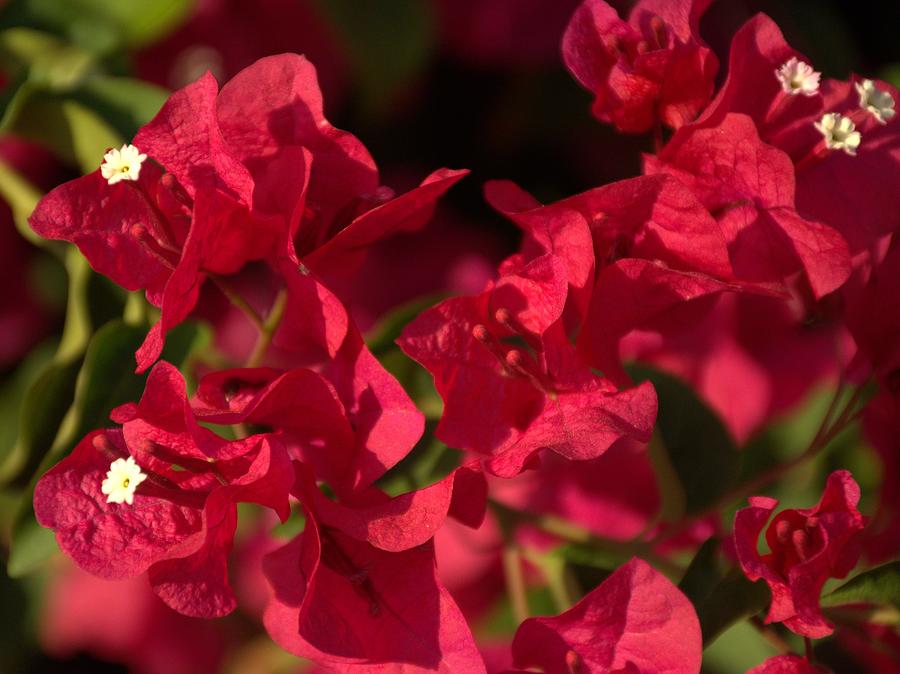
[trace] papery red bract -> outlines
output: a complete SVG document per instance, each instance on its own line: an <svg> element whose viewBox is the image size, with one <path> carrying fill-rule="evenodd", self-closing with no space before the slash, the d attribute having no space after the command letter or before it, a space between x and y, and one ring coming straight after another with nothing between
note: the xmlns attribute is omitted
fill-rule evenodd
<svg viewBox="0 0 900 674"><path fill-rule="evenodd" d="M811 664L806 658L794 655L782 655L767 659L766 661L748 671L747 674L820 674L823 670Z"/></svg>
<svg viewBox="0 0 900 674"><path fill-rule="evenodd" d="M191 403L194 413L205 422L226 425L246 423L273 428L292 456L309 464L317 475L341 494L357 483L359 459L356 438L343 406L332 386L319 374L302 368L285 371L268 368L252 368L216 371L201 379Z"/></svg>
<svg viewBox="0 0 900 674"><path fill-rule="evenodd" d="M400 383L389 373L368 348L357 329L353 327L335 357L324 366L323 374L333 385L348 414L359 443L366 451L360 453L358 485L369 485L408 454L421 437L426 421Z"/></svg>
<svg viewBox="0 0 900 674"><path fill-rule="evenodd" d="M522 262L528 262L546 254L552 254L564 261L569 285L569 302L573 303L577 318L583 319L592 290L595 262L590 226L591 221L573 209L561 207L557 204L543 206L511 181L489 181L484 188L485 197L488 202L522 229L525 235L518 254Z"/></svg>
<svg viewBox="0 0 900 674"><path fill-rule="evenodd" d="M419 187L395 199L391 190L379 187L377 168L362 143L349 133L335 129L325 120L314 68L301 56L286 54L262 59L235 76L221 91L210 73L172 95L154 119L137 133L134 143L151 157L143 166L139 181L108 186L98 172L59 187L40 203L31 220L33 228L44 236L77 242L94 267L130 290L145 289L151 302L161 306L162 316L137 354L139 372L148 368L160 355L166 332L191 313L206 277L233 274L250 261L264 260L283 276L288 294L285 317L275 343L321 348L332 358L346 337L348 317L339 300L318 279L323 275L344 273L370 243L391 233L419 228L430 216L436 199L467 172L443 169L432 174ZM167 172L164 176L151 161L159 162Z"/></svg>
<svg viewBox="0 0 900 674"><path fill-rule="evenodd" d="M272 508L285 519L289 511L287 498L293 477L284 447L274 437L256 436L231 443L219 438L192 420L181 375L168 363L161 363L152 371L142 402L117 408L114 416L125 425L122 431L97 431L87 436L70 455L39 479L33 500L38 523L55 530L60 547L85 570L106 579L123 579L147 572L156 593L171 607L187 615L211 617L227 614L236 606L227 578L227 558L237 522L236 503L253 502ZM147 476L134 495L134 505L109 503L100 487L113 459L132 456Z"/></svg>
<svg viewBox="0 0 900 674"><path fill-rule="evenodd" d="M711 308L701 315L691 314L691 320L665 322L664 330L637 331L621 340L622 359L647 362L687 380L717 413L739 443L743 443L764 424L776 416L794 409L816 386L836 382L842 368L850 359L853 347L846 331L835 325L827 314L808 313L800 301L730 292L717 295Z"/></svg>
<svg viewBox="0 0 900 674"><path fill-rule="evenodd" d="M623 436L647 441L655 416L657 399L648 384L619 392L608 381L592 374L577 358L559 323L566 300L567 276L562 260L547 254L527 264L520 272L508 274L478 297L450 299L423 313L405 329L398 341L401 348L431 371L446 408L435 434L451 446L491 455L488 470L507 477L519 473L539 450L548 448L571 459L595 458ZM510 348L505 340L516 338L536 354L528 355L520 348Z"/></svg>
<svg viewBox="0 0 900 674"><path fill-rule="evenodd" d="M502 564L503 539L498 520L489 509L480 527L473 529L452 518L448 519L434 536L435 554L439 580L448 590L470 624L474 623L493 607L497 599L503 595L505 586Z"/></svg>
<svg viewBox="0 0 900 674"><path fill-rule="evenodd" d="M897 384L893 381L900 366L900 244L894 241L882 260L871 272L864 286L847 291L846 323L858 347L858 358L868 366L885 384L885 388L894 392Z"/></svg>
<svg viewBox="0 0 900 674"><path fill-rule="evenodd" d="M367 542L379 549L391 552L401 552L428 542L449 516L472 528L478 528L483 521L487 500L487 485L483 474L477 465L459 467L442 480L432 485L391 498L374 488L339 503L330 500L317 490L313 490L311 507L315 509L318 522L323 526L335 528L358 540Z"/></svg>
<svg viewBox="0 0 900 674"><path fill-rule="evenodd" d="M558 516L597 535L610 540L632 540L646 530L652 523L659 510L660 496L652 464L644 448L636 443L620 442L596 459L572 462L552 453L542 458L540 466L536 470L527 471L512 479L495 479L490 481L490 498L515 510L537 514Z"/></svg>
<svg viewBox="0 0 900 674"><path fill-rule="evenodd" d="M622 671L637 674L697 674L700 670L702 643L699 621L691 602L668 580L641 559L633 559L617 570L571 609L556 617L529 618L518 628L513 644L514 663L520 667L540 667L548 674L569 674L575 666L586 672Z"/></svg>
<svg viewBox="0 0 900 674"><path fill-rule="evenodd" d="M900 168L900 152L897 145L898 127L894 124L879 124L867 112L860 117L859 96L851 82L824 79L816 96L792 96L784 94L773 72L792 57L817 68L807 57L791 48L772 19L759 13L738 30L731 43L728 78L715 98L698 120L700 126L717 126L731 112L746 114L753 119L763 140L788 154L797 165L796 184L796 207L803 216L821 221L841 233L853 253L869 248L880 237L897 229L896 213L900 207L900 194L879 177L895 174ZM813 126L828 111L852 116L863 135L863 149L855 158L840 152L829 152L808 161L822 139ZM884 81L875 81L876 86L898 100L897 89Z"/></svg>
<svg viewBox="0 0 900 674"><path fill-rule="evenodd" d="M752 118L731 112L715 127L690 126L679 131L656 158L647 156L646 167L650 173L666 172L674 175L691 188L719 222L728 244L731 260L738 279L756 282L770 282L782 279L798 271L803 271L815 296L819 298L841 286L849 278L850 258L846 241L834 230L823 223L801 217L794 208L795 185L793 163L781 150L761 142Z"/></svg>
<svg viewBox="0 0 900 674"><path fill-rule="evenodd" d="M708 309L700 303L708 302L723 292L740 292L747 289L741 284L724 282L703 274L676 271L662 264L638 259L626 258L607 266L598 276L589 312L583 329L578 338L578 347L592 365L598 368L609 378L620 383L630 381L622 367L619 351L620 340L634 329L652 329L662 321L668 326L690 324L695 321L694 309Z"/></svg>
<svg viewBox="0 0 900 674"><path fill-rule="evenodd" d="M320 526L308 510L305 533L266 557L264 567L275 592L263 618L266 628L276 642L291 653L314 660L335 672L408 672L447 671L484 672L484 667L464 618L436 577L433 544L428 542L401 552L385 552L334 529Z"/></svg>
<svg viewBox="0 0 900 674"><path fill-rule="evenodd" d="M675 129L692 121L711 97L714 77L718 65L716 57L700 40L697 29L700 16L712 0L642 0L634 5L626 23L611 6L601 0L587 0L576 10L563 38L563 57L567 67L579 82L595 96L593 112L598 119L614 124L621 132L642 133L661 123Z"/></svg>
<svg viewBox="0 0 900 674"><path fill-rule="evenodd" d="M861 492L848 471L836 471L829 476L820 502L812 508L781 511L768 523L778 503L775 499L764 497L750 498L750 507L739 510L735 517L734 540L737 557L747 577L755 581L763 578L772 592L772 601L765 622L782 622L795 633L812 638L820 638L833 633L833 627L822 614L818 597L827 578L843 578L853 569L861 553L861 533L867 521L856 508ZM757 549L757 540L763 529L770 553L761 556Z"/></svg>

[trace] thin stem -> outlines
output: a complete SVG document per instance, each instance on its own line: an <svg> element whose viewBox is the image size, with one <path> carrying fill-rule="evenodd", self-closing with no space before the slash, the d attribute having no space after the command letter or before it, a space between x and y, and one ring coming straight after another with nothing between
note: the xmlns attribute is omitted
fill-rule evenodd
<svg viewBox="0 0 900 674"><path fill-rule="evenodd" d="M269 314L261 327L259 336L253 350L244 366L249 368L256 367L262 363L274 337L274 335L283 318L287 302L287 291L283 287L279 292L274 301L270 310Z"/></svg>
<svg viewBox="0 0 900 674"><path fill-rule="evenodd" d="M509 594L516 624L520 624L529 617L528 607L525 587L521 553L517 544L511 542L507 544L503 552L503 566L507 590Z"/></svg>
<svg viewBox="0 0 900 674"><path fill-rule="evenodd" d="M240 309L259 330L262 330L264 326L264 321L257 311L241 296L233 291L220 276L212 274L208 274L208 276L223 294L236 308Z"/></svg>
<svg viewBox="0 0 900 674"><path fill-rule="evenodd" d="M813 663L815 658L812 641L809 637L804 637L805 651L806 658L808 662Z"/></svg>

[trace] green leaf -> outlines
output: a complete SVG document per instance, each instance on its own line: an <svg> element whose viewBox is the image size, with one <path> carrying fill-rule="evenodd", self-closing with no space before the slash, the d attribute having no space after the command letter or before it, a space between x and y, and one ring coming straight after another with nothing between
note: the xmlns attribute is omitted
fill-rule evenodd
<svg viewBox="0 0 900 674"><path fill-rule="evenodd" d="M831 592L822 597L821 602L822 606L836 606L855 603L863 603L883 605L889 605L900 610L900 561L895 561L859 574Z"/></svg>
<svg viewBox="0 0 900 674"><path fill-rule="evenodd" d="M720 541L711 537L700 547L678 586L695 606L701 625L704 644L708 644L737 621L759 612L768 604L769 593L764 583L751 583L739 569L732 569L727 575L722 572L719 554Z"/></svg>
<svg viewBox="0 0 900 674"><path fill-rule="evenodd" d="M95 62L92 54L51 34L25 27L15 27L0 32L0 56L10 70L22 69L26 71L28 81L40 87L56 90L65 90L74 87L90 72Z"/></svg>
<svg viewBox="0 0 900 674"><path fill-rule="evenodd" d="M343 39L342 44L349 52L366 108L378 112L384 110L401 88L428 65L435 42L435 18L430 4L419 0L380 0L376 2L360 2L356 0L316 0L316 6L331 22Z"/></svg>
<svg viewBox="0 0 900 674"><path fill-rule="evenodd" d="M703 671L712 674L744 674L768 658L778 654L772 645L753 626L746 622L738 622L729 628L706 649L703 654Z"/></svg>
<svg viewBox="0 0 900 674"><path fill-rule="evenodd" d="M16 442L21 409L26 393L45 369L51 360L55 349L54 344L46 343L40 345L31 351L10 376L4 380L0 389L0 485L4 480L5 468Z"/></svg>
<svg viewBox="0 0 900 674"><path fill-rule="evenodd" d="M18 422L11 427L16 435L15 442L10 452L0 464L0 484L7 484L24 474L26 483L51 447L61 424L72 403L77 376L81 363L80 358L67 362L49 362L27 388L19 409Z"/></svg>
<svg viewBox="0 0 900 674"><path fill-rule="evenodd" d="M373 354L378 356L394 346L394 342L408 324L421 313L446 298L446 294L432 294L417 298L403 304L386 314L370 332L367 336L366 341Z"/></svg>
<svg viewBox="0 0 900 674"><path fill-rule="evenodd" d="M35 571L58 549L53 531L42 527L38 524L35 518L32 505L29 501L25 510L20 512L16 519L12 535L12 543L7 564L7 573L12 578L19 578ZM28 491L29 500L33 495L33 489Z"/></svg>
<svg viewBox="0 0 900 674"><path fill-rule="evenodd" d="M126 139L132 138L140 127L149 122L157 113L168 97L170 92L163 88L140 80L124 77L102 76L98 75L87 80L79 90L74 93L73 97L100 114L107 121Z"/></svg>
<svg viewBox="0 0 900 674"><path fill-rule="evenodd" d="M714 538L709 538L700 548L691 562L684 576L679 584L679 589L696 605L708 598L723 577L719 565L718 553L719 549L719 541Z"/></svg>
<svg viewBox="0 0 900 674"><path fill-rule="evenodd" d="M76 419L71 444L92 430L109 425L109 413L116 407L124 403L138 400L143 391L147 375L135 375L135 351L140 347L147 333L147 327L127 324L122 320L112 320L95 333L87 350L82 368L79 374L73 409ZM184 323L172 330L167 337L162 359L179 366L200 345L205 344L208 339L208 333L196 323Z"/></svg>
<svg viewBox="0 0 900 674"><path fill-rule="evenodd" d="M0 195L9 206L12 212L15 225L20 234L31 243L45 248L49 242L36 234L30 227L28 223L28 218L42 195L40 191L4 162L0 159Z"/></svg>
<svg viewBox="0 0 900 674"><path fill-rule="evenodd" d="M97 169L106 150L111 147L117 147L123 143L122 137L105 121L97 114L80 103L43 91L34 91L14 113L7 115L5 130L49 148L64 161L78 167L85 174Z"/></svg>
<svg viewBox="0 0 900 674"><path fill-rule="evenodd" d="M154 42L178 26L188 15L195 3L191 0L63 0L20 0L12 4L18 20L41 25L67 36L69 40L97 53L105 54L122 47L134 49Z"/></svg>
<svg viewBox="0 0 900 674"><path fill-rule="evenodd" d="M688 385L678 378L642 365L632 365L627 369L636 382L650 380L655 387L659 401L657 428L674 469L682 484L688 513L701 512L716 503L717 499L733 487L739 475L741 458L740 452L719 418L696 394Z"/></svg>
<svg viewBox="0 0 900 674"><path fill-rule="evenodd" d="M733 569L730 573L720 580L705 597L695 604L702 631L704 645L711 643L726 629L738 621L758 613L766 607L770 600L770 592L764 582L751 582L740 569Z"/></svg>

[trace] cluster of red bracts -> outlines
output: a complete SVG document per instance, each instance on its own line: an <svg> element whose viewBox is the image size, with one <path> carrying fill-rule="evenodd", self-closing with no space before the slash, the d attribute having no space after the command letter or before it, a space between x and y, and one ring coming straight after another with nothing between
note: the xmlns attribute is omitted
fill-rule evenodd
<svg viewBox="0 0 900 674"><path fill-rule="evenodd" d="M328 124L312 65L293 54L264 58L220 89L210 74L175 93L133 142L148 157L137 179L110 184L99 171L53 190L30 219L39 235L75 242L94 268L129 290L142 290L162 314L137 354L138 372L152 367L142 399L113 411L118 428L94 431L39 481L34 512L79 566L103 578L122 579L146 573L156 593L171 607L189 616L220 617L236 606L227 571L240 503L259 503L287 521L294 501L307 522L302 534L264 559L272 594L263 622L282 647L334 670L484 672L485 667L463 614L436 576L433 536L449 517L478 528L485 514L488 479L534 474L552 490L555 465L598 459L614 446L647 443L653 431L658 403L651 384L633 385L622 365L623 354L651 361L688 379L740 440L842 367L878 376L887 413L895 409L900 358L900 267L896 242L900 191L880 177L898 174L896 127L861 108L854 82L823 81L814 96L789 93L775 73L796 54L766 16L755 17L734 36L726 84L713 92L717 60L698 37L697 22L708 1L638 2L626 23L601 0L586 0L573 17L562 43L566 65L595 96L594 114L627 133L669 127L675 134L644 162L645 174L543 206L509 181L488 183L486 200L523 230L522 249L500 265L496 279L477 296L451 298L423 312L405 328L397 344L431 373L444 406L435 437L471 457L444 480L423 489L390 498L373 484L409 453L423 433L423 415L369 350L334 287L356 269L370 244L391 234L423 227L439 197L466 173L439 169L406 195L381 187L374 161L357 138ZM687 597L645 562L633 559L563 615L524 621L511 645L515 665L551 672L698 672L702 649L698 619ZM768 618L810 638L833 631L818 607L824 580L849 574L861 552L859 491L848 472L835 472L816 508L780 512L765 531L770 553L760 556L756 543L777 502L757 497L735 519L735 550L747 577L766 580L774 595ZM228 291L232 277L251 268L271 281L270 315L279 314L271 352L253 353L247 368L207 373L189 398L182 374L160 358L166 333L196 310L205 282ZM114 462L131 457L145 475L128 503L108 501L103 478ZM853 119L863 138L856 156L824 141L815 124L832 112ZM805 659L788 655L753 671L813 672ZM848 331L859 350L853 364L841 361ZM227 441L208 426L243 428L242 437ZM737 406L731 393L735 380L754 390ZM636 469L620 476L626 483L645 474ZM874 86L896 98L896 90L878 81Z"/></svg>

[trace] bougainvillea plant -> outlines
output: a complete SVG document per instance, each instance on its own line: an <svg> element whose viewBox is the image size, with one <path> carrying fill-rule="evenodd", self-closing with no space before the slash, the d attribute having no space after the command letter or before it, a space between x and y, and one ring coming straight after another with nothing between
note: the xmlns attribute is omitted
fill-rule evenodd
<svg viewBox="0 0 900 674"><path fill-rule="evenodd" d="M94 170L43 195L27 221L39 237L72 243L93 270L127 291L124 350L139 388L109 393L106 420L95 422L83 400L40 469L33 486L33 515L82 571L154 595L184 617L221 618L240 608L260 624L279 647L327 672L544 672L548 674L698 674L707 648L737 624L759 632L772 649L747 667L753 673L826 672L829 643L842 643L862 661L899 663L896 633L898 571L897 432L900 409L900 134L894 86L868 77L834 80L788 44L771 18L757 14L734 34L720 87L718 60L699 32L709 0L637 1L625 18L603 0L584 0L572 16L559 46L566 68L591 95L594 121L649 138L640 174L544 204L512 181L486 182L484 200L519 230L520 246L467 292L403 306L372 331L357 318L373 274L388 277L392 261L381 253L399 239L427 231L440 198L469 172L439 167L403 192L387 187L363 141L329 123L313 63L294 53L265 56L220 84L210 71L173 93L132 139L97 156ZM803 469L861 428L882 458L886 476L875 508L837 452L830 454L828 479ZM771 429L791 410L825 392L804 448L778 454ZM210 338L191 356L182 345L184 330L205 321ZM776 486L792 476L821 497L812 507ZM83 367L98 367L89 346Z"/></svg>

